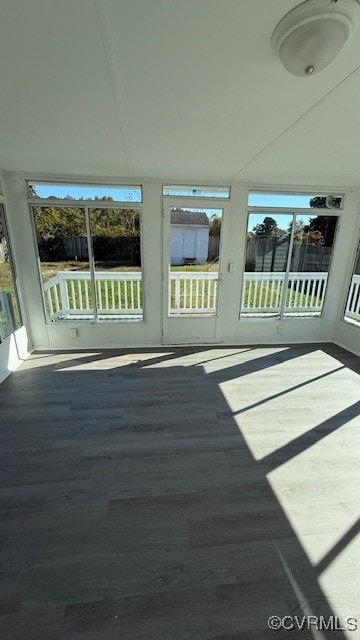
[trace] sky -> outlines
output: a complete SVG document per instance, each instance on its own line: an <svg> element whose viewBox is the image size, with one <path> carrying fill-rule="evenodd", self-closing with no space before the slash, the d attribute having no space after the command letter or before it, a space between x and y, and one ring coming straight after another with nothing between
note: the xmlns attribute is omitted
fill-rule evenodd
<svg viewBox="0 0 360 640"><path fill-rule="evenodd" d="M279 194L249 193L248 206L281 207L310 208L310 198L314 197L315 194L309 195L301 195L291 194L287 195L283 194L277 195Z"/></svg>
<svg viewBox="0 0 360 640"><path fill-rule="evenodd" d="M55 196L59 199L63 199L67 196L77 199L81 198L91 200L96 196L99 198L106 196L111 196L115 201L132 202L141 202L141 188L104 186L58 185L54 184L42 185L35 185L37 195L42 198L47 198L50 196ZM280 210L285 207L308 208L310 199L313 195L280 194L250 193L248 201L249 206L266 207L273 207ZM251 214L249 221L249 229L263 221L265 215L269 215L275 219L279 227L287 230L292 219L291 216L284 214L277 215L273 213L269 214L265 213ZM221 209L215 208L211 209L203 209L209 218L214 214L220 216L222 212ZM301 215L305 225L308 224L310 217L309 215ZM209 191L203 191L204 195L210 196L211 192L209 187ZM200 211L200 206L195 208Z"/></svg>
<svg viewBox="0 0 360 640"><path fill-rule="evenodd" d="M258 224L262 223L266 216L273 218L276 222L279 228L287 231L292 221L293 216L288 214L281 214L277 215L272 213L263 213L258 214L250 213L248 221L248 230L250 231ZM305 225L309 224L310 219L317 216L316 215L312 216L300 214L295 217L297 222L303 221Z"/></svg>
<svg viewBox="0 0 360 640"><path fill-rule="evenodd" d="M123 187L101 186L103 187L94 186L60 185L34 185L38 196L42 198L47 198L51 196L55 196L60 199L62 199L69 195L73 198L82 198L92 200L96 196L100 198L106 196L110 196L115 200L127 202L141 202L141 189Z"/></svg>

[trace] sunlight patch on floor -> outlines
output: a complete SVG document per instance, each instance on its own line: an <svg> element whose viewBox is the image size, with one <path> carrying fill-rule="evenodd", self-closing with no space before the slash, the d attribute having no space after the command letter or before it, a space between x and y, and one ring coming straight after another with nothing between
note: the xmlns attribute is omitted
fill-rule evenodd
<svg viewBox="0 0 360 640"><path fill-rule="evenodd" d="M308 421L304 424L296 422L296 430L288 431L282 425L274 426L274 423L269 424L266 420L253 422L254 421L247 422L245 416L235 416L235 421L241 434L244 438L249 449L255 460L259 461L290 443L295 438L305 433L308 429Z"/></svg>
<svg viewBox="0 0 360 640"><path fill-rule="evenodd" d="M239 368L240 371L250 363L259 360L260 362L264 358L280 353L289 349L288 347L278 347L258 348L249 347L242 349L235 349L231 350L225 349L218 350L220 357L209 358L208 362L203 362L205 374L209 374L228 369L230 370ZM232 381L235 378L231 378Z"/></svg>
<svg viewBox="0 0 360 640"><path fill-rule="evenodd" d="M45 367L48 368L54 365L54 370L59 371L59 353L35 353L30 356L30 358L23 363L21 371L24 371L28 369L33 369ZM96 351L88 351L90 352L73 353L69 352L62 354L64 362L74 361L76 363L82 360L95 358L94 362L97 362L97 358L102 355L102 352Z"/></svg>
<svg viewBox="0 0 360 640"><path fill-rule="evenodd" d="M71 366L67 366L57 370L60 371L108 370L115 369L144 362L158 358L167 357L172 355L172 352L155 352L153 353L133 353L110 357L105 357L87 362L80 362Z"/></svg>
<svg viewBox="0 0 360 640"><path fill-rule="evenodd" d="M199 350L187 354L183 353L177 357L167 361L155 363L150 366L153 368L159 368L179 366L188 367L193 366L198 367L202 367L205 373L224 369L230 366L234 367L237 363L236 358L238 356L239 363L244 362L244 353L252 351L252 349L246 348L211 348L207 349L199 348Z"/></svg>
<svg viewBox="0 0 360 640"><path fill-rule="evenodd" d="M354 462L343 445L343 438L341 428L315 444L310 445L301 453L283 463L284 455L280 461L272 460L276 467L266 476L282 508L311 562L316 565L349 530L359 517L360 505L359 499L360 491L360 466Z"/></svg>
<svg viewBox="0 0 360 640"><path fill-rule="evenodd" d="M348 630L344 632L346 638L355 640L360 638L360 604L358 596L360 556L360 536L357 536L345 547L323 572L319 578L319 584L327 599L334 614L339 616L342 623L348 616L357 619L358 629L353 631Z"/></svg>
<svg viewBox="0 0 360 640"><path fill-rule="evenodd" d="M287 363L288 369L285 376L280 372L284 363L274 364L261 371L254 371L242 376L234 377L218 385L231 411L239 430L244 437L251 452L256 460L260 460L281 448L292 443L296 445L299 438L308 436L309 443L316 437L312 430L322 425L331 431L331 421L336 415L349 408L358 391L357 377L342 366L333 369L333 360L329 358L330 369L319 368L319 373L309 379L307 369L304 370L296 358L291 363ZM344 426L350 418L344 417Z"/></svg>

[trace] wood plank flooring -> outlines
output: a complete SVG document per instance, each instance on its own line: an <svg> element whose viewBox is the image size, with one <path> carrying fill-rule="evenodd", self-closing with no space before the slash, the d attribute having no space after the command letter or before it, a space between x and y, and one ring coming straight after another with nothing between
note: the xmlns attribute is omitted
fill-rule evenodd
<svg viewBox="0 0 360 640"><path fill-rule="evenodd" d="M360 628L359 536L360 478L359 359L332 344L283 347L176 348L35 354L0 386L0 640L253 640L314 637L311 630L271 631L267 623L269 616L338 615L343 624L346 616L356 617ZM360 631L323 631L324 638L357 638Z"/></svg>

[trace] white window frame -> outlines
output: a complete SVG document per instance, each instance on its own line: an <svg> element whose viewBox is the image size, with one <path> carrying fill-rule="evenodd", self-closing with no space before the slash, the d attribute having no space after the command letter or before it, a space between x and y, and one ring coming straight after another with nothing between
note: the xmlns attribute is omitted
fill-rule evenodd
<svg viewBox="0 0 360 640"><path fill-rule="evenodd" d="M20 327L24 325L24 316L22 308L20 293L15 262L13 256L12 245L9 232L9 227L7 217L7 211L4 196L0 193L0 208L2 211L4 226L4 235L6 239L9 257L9 261L14 287L14 291L19 313L20 321ZM8 336L4 336L0 325L0 343L2 343L14 333L17 329L13 323L13 319L10 314L10 322L12 329Z"/></svg>
<svg viewBox="0 0 360 640"><path fill-rule="evenodd" d="M301 215L334 217L338 218L337 222L328 273L328 277L330 277L334 250L344 204L344 194L337 194L337 196L342 198L342 207L338 209L281 207L277 208L272 207L254 206L248 206L247 215L247 223L246 228L248 233L249 216L253 213L269 215L292 215L292 223L290 236L288 253L279 314L267 318L266 316L250 317L241 312L242 298L242 294L245 283L245 270L247 246L247 236L245 240L245 254L240 296L240 305L239 318L240 322L249 320L257 322L275 320L279 322L298 320L300 317L292 317L285 314L286 288L289 278L294 238L296 216ZM307 321L311 320L314 321L323 319L325 305L328 287L326 287L321 313L316 316L301 316L301 320ZM301 192L277 192L263 191L267 195L302 195ZM261 190L249 190L249 193L261 193ZM319 196L327 196L324 194L316 194ZM307 192L303 195L309 195Z"/></svg>
<svg viewBox="0 0 360 640"><path fill-rule="evenodd" d="M131 320L123 318L114 318L110 324L132 323L137 324L141 324L145 322L146 307L144 279L143 232L143 202L139 203L126 201L114 201L108 202L104 201L84 200L60 200L48 199L28 198L28 201L36 253L38 270L38 276L41 292L45 324L53 326L55 324L62 326L72 323L80 323L81 326L88 324L103 325L105 321L99 320L97 298L95 284L95 262L93 252L90 218L90 209L127 209L131 208L140 210L140 241L141 273L143 285L142 290L143 311L141 320ZM41 272L41 265L34 216L34 210L36 207L45 208L50 206L61 208L79 208L84 210L84 214L86 227L89 259L89 269L91 276L91 283L94 305L94 317L82 320L69 320L62 322L55 323L48 318L44 290L44 285ZM47 181L42 184L50 184ZM74 185L80 184L77 181ZM36 183L40 184L41 180Z"/></svg>

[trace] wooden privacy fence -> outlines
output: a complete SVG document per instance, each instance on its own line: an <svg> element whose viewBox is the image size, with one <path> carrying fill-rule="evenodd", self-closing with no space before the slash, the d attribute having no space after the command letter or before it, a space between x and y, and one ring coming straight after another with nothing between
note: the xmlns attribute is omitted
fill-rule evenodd
<svg viewBox="0 0 360 640"><path fill-rule="evenodd" d="M220 236L209 236L208 253L208 261L215 261L219 259L220 249Z"/></svg>
<svg viewBox="0 0 360 640"><path fill-rule="evenodd" d="M105 236L93 236L92 242L94 257L96 261L115 261L132 266L140 266L141 262L140 253L140 237L126 236L117 237ZM40 260L44 262L73 260L71 261L89 261L89 256L87 238L79 236L60 237L40 241L38 244Z"/></svg>
<svg viewBox="0 0 360 640"><path fill-rule="evenodd" d="M281 272L286 270L286 266L288 254L288 240L286 239L249 237L247 240L246 255L246 271L274 271ZM315 244L304 244L295 241L293 246L292 257L293 268L296 268L297 272L328 271L331 257L331 247L314 245Z"/></svg>
<svg viewBox="0 0 360 640"><path fill-rule="evenodd" d="M246 252L246 271L284 271L286 267L288 244L287 239L249 237L247 241ZM131 266L140 266L140 236L116 237L106 236L94 236L92 241L95 261L114 261ZM68 237L61 236L38 242L40 261L89 261L87 237L74 236ZM328 271L331 254L331 248L326 246L319 246L311 244L302 244L295 241L293 248L293 263L298 272L307 271ZM220 236L209 236L207 260L212 262L219 259L220 249Z"/></svg>

